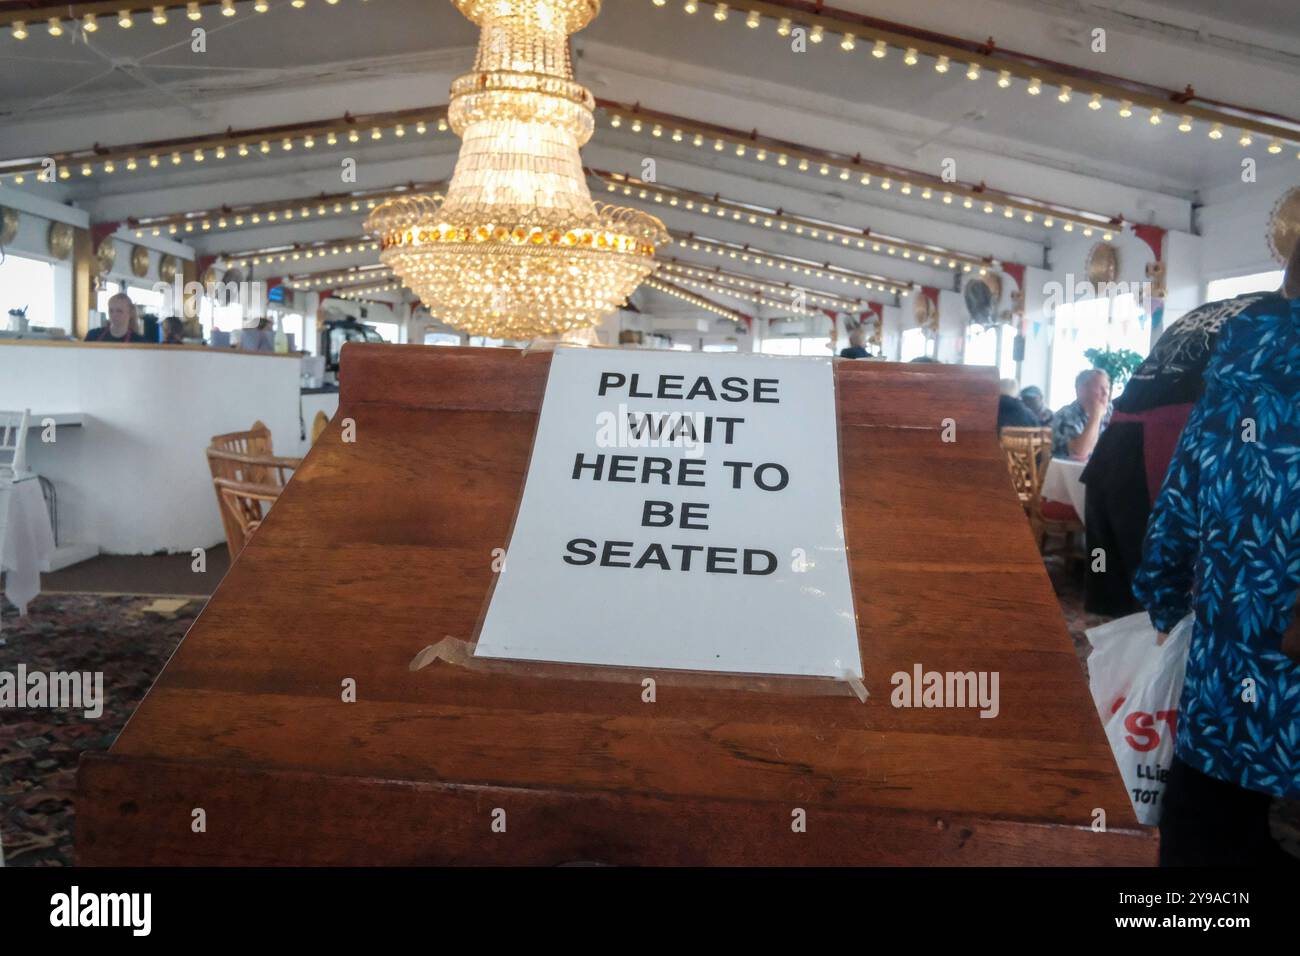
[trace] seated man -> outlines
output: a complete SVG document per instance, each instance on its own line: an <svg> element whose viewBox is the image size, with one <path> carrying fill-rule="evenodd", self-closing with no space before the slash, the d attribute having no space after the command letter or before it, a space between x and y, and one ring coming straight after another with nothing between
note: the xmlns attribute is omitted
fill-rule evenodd
<svg viewBox="0 0 1300 956"><path fill-rule="evenodd" d="M1053 457L1085 461L1090 457L1102 432L1109 422L1112 411L1109 400L1110 384L1108 375L1100 369L1089 369L1079 374L1075 380L1076 400L1057 411L1052 420L1053 440Z"/></svg>

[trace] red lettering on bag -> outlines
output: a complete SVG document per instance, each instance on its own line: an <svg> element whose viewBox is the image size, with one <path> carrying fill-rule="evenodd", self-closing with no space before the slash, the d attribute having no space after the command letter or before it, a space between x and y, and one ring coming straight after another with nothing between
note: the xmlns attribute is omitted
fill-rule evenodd
<svg viewBox="0 0 1300 956"><path fill-rule="evenodd" d="M1153 719L1152 714L1134 711L1127 716L1124 721L1124 726L1129 732L1125 739L1131 747L1140 752L1147 752L1156 748L1159 744L1160 740L1158 732L1152 729ZM1137 735L1144 738L1141 743L1132 736Z"/></svg>

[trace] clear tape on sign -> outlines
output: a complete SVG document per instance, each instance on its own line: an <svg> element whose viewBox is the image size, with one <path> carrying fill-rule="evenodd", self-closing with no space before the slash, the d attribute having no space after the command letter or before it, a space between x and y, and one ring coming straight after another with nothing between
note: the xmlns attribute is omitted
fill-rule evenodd
<svg viewBox="0 0 1300 956"><path fill-rule="evenodd" d="M474 657L474 641L448 636L421 649L408 664L409 672L419 672L439 662L479 673L510 675L553 680L639 684L651 676L658 686L728 690L803 696L834 696L855 697L864 704L871 696L863 681L855 675L846 674L843 679L755 674L730 674L672 669L639 668L523 661Z"/></svg>

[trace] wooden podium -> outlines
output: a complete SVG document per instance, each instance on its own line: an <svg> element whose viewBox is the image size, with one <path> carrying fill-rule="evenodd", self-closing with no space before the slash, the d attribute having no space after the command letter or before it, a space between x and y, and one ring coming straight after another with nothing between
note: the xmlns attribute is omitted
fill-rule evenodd
<svg viewBox="0 0 1300 956"><path fill-rule="evenodd" d="M640 682L493 673L440 661L414 672L408 666L419 650L447 636L472 639L493 579L493 549L506 547L551 359L547 353L353 344L345 347L340 410L109 752L84 758L79 773L76 834L79 863L96 865L385 864L1154 864L1156 834L1137 825L995 436L996 382L990 369L836 362L847 535L868 699L661 685L655 704L643 703ZM1000 715L982 720L974 709L903 709L890 706L890 675L921 663L926 670L1000 672ZM942 420L955 420L957 442L940 441ZM791 827L798 809L806 813L806 833ZM344 442L340 427L355 422L355 442ZM355 681L355 703L342 700L348 679ZM1093 829L1096 809L1105 812L1105 832Z"/></svg>

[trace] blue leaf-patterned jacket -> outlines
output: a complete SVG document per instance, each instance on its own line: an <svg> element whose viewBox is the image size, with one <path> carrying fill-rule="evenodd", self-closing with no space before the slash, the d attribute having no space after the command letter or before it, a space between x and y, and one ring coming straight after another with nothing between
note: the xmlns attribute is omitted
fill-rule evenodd
<svg viewBox="0 0 1300 956"><path fill-rule="evenodd" d="M1295 613L1300 583L1300 302L1271 294L1225 323L1206 373L1206 391L1187 422L1151 517L1133 590L1157 629L1166 632L1193 609L1195 620L1177 726L1176 754L1185 762L1208 775L1254 790L1292 798L1300 796L1300 664L1280 652L1280 642Z"/></svg>

